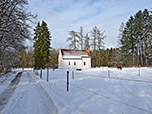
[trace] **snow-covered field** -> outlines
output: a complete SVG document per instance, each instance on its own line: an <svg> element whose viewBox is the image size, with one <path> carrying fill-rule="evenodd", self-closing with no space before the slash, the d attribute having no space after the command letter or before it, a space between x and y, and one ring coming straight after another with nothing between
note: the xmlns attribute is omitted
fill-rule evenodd
<svg viewBox="0 0 152 114"><path fill-rule="evenodd" d="M110 68L104 67L102 68L94 68L89 70L83 71L74 71L74 79L72 79L72 71L70 71L70 83L69 92L67 92L67 70L61 70L49 71L49 82L46 81L46 70L43 70L43 77L41 80L32 70L28 69L23 73L19 84L14 93L5 107L2 111L2 114L15 113L31 114L36 113L49 113L72 114L145 114L152 113L152 68L124 68L121 70L114 68ZM108 71L110 75L110 78L108 78Z"/></svg>

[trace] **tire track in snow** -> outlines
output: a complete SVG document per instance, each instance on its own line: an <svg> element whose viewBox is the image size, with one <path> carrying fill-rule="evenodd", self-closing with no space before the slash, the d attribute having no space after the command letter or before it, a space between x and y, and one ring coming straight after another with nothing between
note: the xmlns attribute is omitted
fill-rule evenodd
<svg viewBox="0 0 152 114"><path fill-rule="evenodd" d="M16 76L11 82L11 83L6 89L3 93L0 94L0 112L1 112L3 108L4 108L7 103L9 99L13 94L20 80L22 73L23 72L19 72Z"/></svg>
<svg viewBox="0 0 152 114"><path fill-rule="evenodd" d="M47 113L55 114L59 114L58 110L56 106L53 101L45 90L39 83L39 82L36 81L33 76L32 77L30 73L27 73L27 76L31 84L32 83L36 83L37 88L38 86L39 92L43 98L44 99L43 104L45 101L46 105L45 103L46 107L45 107L47 111ZM50 110L51 109L53 110Z"/></svg>
<svg viewBox="0 0 152 114"><path fill-rule="evenodd" d="M56 105L56 106L60 106L59 107L58 109L61 114L79 114L83 112L77 108L76 107L71 105L65 100L63 99L67 99L63 96L62 96L60 92L58 93L59 92L55 90L57 89L54 89L52 85L50 85L50 84L46 86L51 89L47 90L49 93L54 93L50 95L52 96L49 96L56 101L58 101ZM40 83L39 85L45 90L41 85Z"/></svg>
<svg viewBox="0 0 152 114"><path fill-rule="evenodd" d="M62 95L60 95L60 93L58 93L54 89L50 89L53 90L53 93L55 93L55 95L52 96L55 100L58 101L58 105L63 108L62 109L60 109L61 113L70 114L72 113L72 114L79 114L81 111L79 112L79 110L76 110L74 107L71 106L71 105L68 105L68 103L67 104L65 100L61 99L62 98ZM78 113L79 112L79 113Z"/></svg>

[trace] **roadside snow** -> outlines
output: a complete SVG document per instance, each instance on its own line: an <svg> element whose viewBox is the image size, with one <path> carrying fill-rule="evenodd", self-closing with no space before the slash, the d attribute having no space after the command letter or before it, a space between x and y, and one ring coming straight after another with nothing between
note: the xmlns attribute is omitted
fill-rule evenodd
<svg viewBox="0 0 152 114"><path fill-rule="evenodd" d="M0 94L8 87L11 82L15 77L18 73L18 72L22 70L13 70L13 71L7 74L1 74L0 77Z"/></svg>
<svg viewBox="0 0 152 114"><path fill-rule="evenodd" d="M70 92L66 92L66 70L58 70L54 71L50 70L50 78L49 82L46 82L46 71L43 71L43 79L41 80L40 81L39 77L33 74L33 75L39 84L40 83L44 89L48 92L49 95L53 100L59 111L59 113L64 114L74 114L78 113L83 114L96 114L100 113L109 114L123 114L121 113L128 114L141 114L152 113L152 90L151 92L152 84L152 69L150 68L123 68L123 70L119 70L115 68L94 68L96 69L92 69L84 71L75 71L75 78L71 80L72 76L71 70L70 73ZM110 72L110 77L112 78L107 78L108 72L109 70ZM140 69L140 76L138 76L138 73ZM130 80L125 80L128 79Z"/></svg>

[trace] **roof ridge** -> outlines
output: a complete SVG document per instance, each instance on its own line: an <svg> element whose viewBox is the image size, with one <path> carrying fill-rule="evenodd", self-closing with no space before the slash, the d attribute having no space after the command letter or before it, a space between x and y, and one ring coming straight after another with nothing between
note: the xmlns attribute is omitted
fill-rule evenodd
<svg viewBox="0 0 152 114"><path fill-rule="evenodd" d="M66 50L69 51L67 50L72 51L84 51L86 49L65 49L61 48L60 50Z"/></svg>
<svg viewBox="0 0 152 114"><path fill-rule="evenodd" d="M63 57L64 55L63 51L69 52L68 51L70 52L71 51L75 52L73 51L78 51L86 53L89 57L91 55L86 51L88 50L82 49L64 49L62 48L60 49ZM80 54L80 56L82 55L84 54ZM71 55L72 55L72 54L71 53Z"/></svg>

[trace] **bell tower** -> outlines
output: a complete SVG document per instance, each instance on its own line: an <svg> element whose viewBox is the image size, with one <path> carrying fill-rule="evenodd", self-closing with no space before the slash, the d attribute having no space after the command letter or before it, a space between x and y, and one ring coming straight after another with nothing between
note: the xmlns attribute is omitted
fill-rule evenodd
<svg viewBox="0 0 152 114"><path fill-rule="evenodd" d="M85 49L88 53L90 56L90 46L86 46Z"/></svg>

